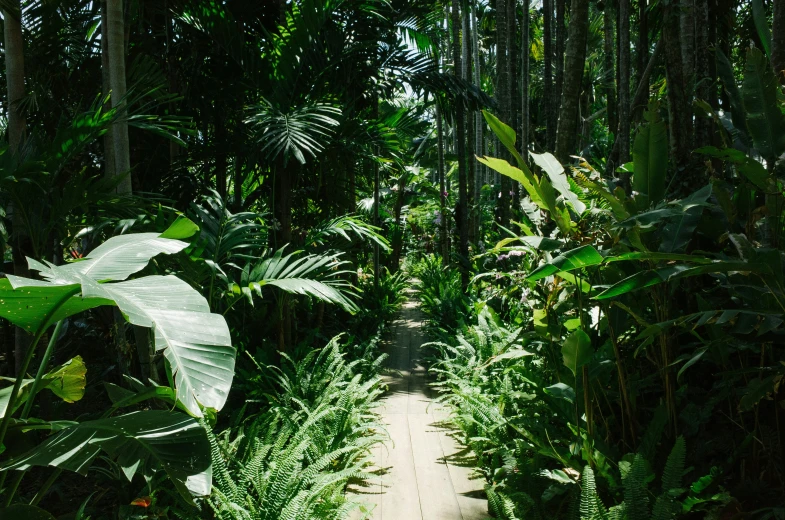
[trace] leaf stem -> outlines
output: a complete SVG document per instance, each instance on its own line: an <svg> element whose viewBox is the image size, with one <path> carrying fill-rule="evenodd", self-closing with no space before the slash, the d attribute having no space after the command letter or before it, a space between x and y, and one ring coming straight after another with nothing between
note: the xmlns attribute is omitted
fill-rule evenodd
<svg viewBox="0 0 785 520"><path fill-rule="evenodd" d="M68 291L60 301L50 310L42 321L32 343L28 349L27 353L15 381L13 389L9 398L5 414L0 425L0 446L2 446L3 441L7 432L16 400L22 384L24 376L28 369L38 343L45 332L51 323L51 319L60 308L74 295L81 290L81 285L76 285L72 290Z"/></svg>
<svg viewBox="0 0 785 520"><path fill-rule="evenodd" d="M26 419L31 411L33 402L37 392L41 390L40 386L47 369L48 364L53 352L55 344L63 325L64 320L57 321L57 323L52 333L46 349L40 363L39 368L32 386L31 392L22 412L21 419Z"/></svg>

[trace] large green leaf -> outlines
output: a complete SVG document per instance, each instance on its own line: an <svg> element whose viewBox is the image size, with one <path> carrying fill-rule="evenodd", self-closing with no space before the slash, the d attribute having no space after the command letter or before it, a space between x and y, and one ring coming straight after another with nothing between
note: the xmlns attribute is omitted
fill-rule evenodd
<svg viewBox="0 0 785 520"><path fill-rule="evenodd" d="M565 340L562 346L562 354L564 364L576 377L579 369L590 361L593 354L591 346L591 339L580 327L570 334Z"/></svg>
<svg viewBox="0 0 785 520"><path fill-rule="evenodd" d="M535 281L560 272L567 272L582 268L602 264L603 258L593 246L589 245L585 245L566 252L556 257L550 262L539 267L530 273L525 279Z"/></svg>
<svg viewBox="0 0 785 520"><path fill-rule="evenodd" d="M708 200L711 195L711 185L709 184L684 199L678 204L683 210L681 214L669 220L663 228L662 232L663 238L659 250L663 252L681 252L686 250L703 212L703 206Z"/></svg>
<svg viewBox="0 0 785 520"><path fill-rule="evenodd" d="M156 350L163 352L171 367L179 400L193 416L202 417L200 405L217 410L221 409L227 398L233 378L236 352L232 347L229 330L225 320L221 315L211 313L206 300L188 284L174 276L149 276L140 279L110 284L98 284L85 279L83 283L83 295L88 298L101 298L113 301L131 324L153 328Z"/></svg>
<svg viewBox="0 0 785 520"><path fill-rule="evenodd" d="M553 188L555 188L578 215L582 214L586 209L585 205L572 190L571 186L565 173L564 168L554 156L550 153L538 154L529 152L534 161L547 175Z"/></svg>
<svg viewBox="0 0 785 520"><path fill-rule="evenodd" d="M761 40L762 45L766 55L770 58L771 56L772 38L772 33L769 27L765 8L763 4L762 0L752 0L752 5L753 21L757 32Z"/></svg>
<svg viewBox="0 0 785 520"><path fill-rule="evenodd" d="M97 456L102 451L115 458L129 481L137 472L147 475L158 466L167 472L181 492L201 496L209 495L211 487L210 447L205 430L196 420L182 413L159 410L146 410L111 418L84 422L60 431L29 452L4 463L0 470L26 470L33 466L51 466L85 475Z"/></svg>
<svg viewBox="0 0 785 520"><path fill-rule="evenodd" d="M506 161L502 159L487 157L482 158L478 157L478 161L501 174L506 176L520 183L528 193L534 203L540 208L548 211L552 210L552 206L546 203L541 192L538 179L532 174L513 166Z"/></svg>
<svg viewBox="0 0 785 520"><path fill-rule="evenodd" d="M499 120L496 116L485 110L482 110L483 114L490 128L516 160L520 164L524 162L522 157L515 147L516 141L516 133L512 128Z"/></svg>
<svg viewBox="0 0 785 520"><path fill-rule="evenodd" d="M31 332L38 333L56 321L99 305L117 305L132 324L154 328L156 348L162 350L173 371L179 400L193 416L202 416L201 406L218 410L224 405L233 377L235 357L226 323L221 315L211 313L206 300L189 285L173 276L153 276L131 281L111 283L98 283L108 278L124 278L142 268L151 257L161 252L176 252L186 246L183 242L145 233L112 238L94 251L93 261L56 266L30 261L32 269L41 270L49 281L32 280L9 275L7 279L0 279L0 315Z"/></svg>
<svg viewBox="0 0 785 520"><path fill-rule="evenodd" d="M184 242L163 237L158 233L139 233L117 236L108 240L89 253L83 260L59 266L47 266L34 260L28 259L31 269L39 271L42 277L55 284L72 283L81 277L85 276L97 281L114 281L125 280L131 275L144 269L152 258L159 254L174 254L184 249L188 244ZM179 229L181 224L175 223Z"/></svg>
<svg viewBox="0 0 785 520"><path fill-rule="evenodd" d="M86 384L86 368L81 356L76 357L57 367L44 375L37 391L48 389L65 401L71 403L79 400L83 397ZM14 402L13 412L23 405L30 397L35 379L23 379L17 397ZM13 386L9 386L0 390L0 417L4 417L6 413L10 396L13 390ZM7 378L10 382L14 379Z"/></svg>
<svg viewBox="0 0 785 520"><path fill-rule="evenodd" d="M741 92L737 83L736 76L732 65L727 57L717 45L715 52L715 56L717 65L717 71L724 88L727 93L730 104L731 119L740 139L747 147L751 142L746 130L746 114Z"/></svg>
<svg viewBox="0 0 785 520"><path fill-rule="evenodd" d="M663 121L655 120L644 126L635 138L633 150L634 173L632 177L632 189L646 197L643 207L654 205L663 199L665 194L668 159L668 142L666 129Z"/></svg>
<svg viewBox="0 0 785 520"><path fill-rule="evenodd" d="M777 98L778 82L766 58L759 49L751 48L747 53L742 91L745 109L747 114L746 120L747 126L755 147L767 161L774 161L780 155L785 152L785 116L779 108Z"/></svg>
<svg viewBox="0 0 785 520"><path fill-rule="evenodd" d="M263 286L273 286L290 293L309 296L330 303L335 304L352 313L357 311L357 305L348 298L354 295L353 287L343 277L350 272L342 268L349 263L340 259L341 254L310 254L299 256L299 251L283 256L284 248L281 248L270 257L264 258L259 264L246 266L241 275L240 284L230 283L230 289L234 292L245 294L250 300L254 292L261 298Z"/></svg>

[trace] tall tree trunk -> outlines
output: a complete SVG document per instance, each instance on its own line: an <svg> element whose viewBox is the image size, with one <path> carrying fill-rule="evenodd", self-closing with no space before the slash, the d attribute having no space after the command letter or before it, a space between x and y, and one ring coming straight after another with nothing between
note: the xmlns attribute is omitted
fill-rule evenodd
<svg viewBox="0 0 785 520"><path fill-rule="evenodd" d="M111 92L109 46L109 32L107 16L107 5L106 0L101 0L101 32L102 36L101 41L102 77L103 96L109 96ZM115 126L110 126L103 138L104 152L105 175L110 178L114 177L116 173L113 132ZM108 103L111 107L111 98Z"/></svg>
<svg viewBox="0 0 785 520"><path fill-rule="evenodd" d="M648 18L647 5L647 0L638 0L638 15L639 20L637 52L637 64L636 82L639 86L642 82L644 72L649 60ZM643 107L639 107L633 106L633 120L636 121L641 119L643 111ZM647 88L643 102L643 106L648 105L649 93Z"/></svg>
<svg viewBox="0 0 785 520"><path fill-rule="evenodd" d="M683 80L687 95L691 100L695 79L695 67L696 53L695 30L695 0L682 0L679 12L679 19L682 62Z"/></svg>
<svg viewBox="0 0 785 520"><path fill-rule="evenodd" d="M477 88L481 88L481 74L479 54L478 29L479 20L477 19L476 2L471 1L471 19L472 23L471 34L472 54L473 68L472 66L473 78L473 83ZM484 128L482 115L479 111L475 111L475 154L479 155L483 155L483 132ZM481 189L483 183L482 166L472 157L469 158L475 165L474 201L480 201ZM479 238L479 215L475 222L475 233Z"/></svg>
<svg viewBox="0 0 785 520"><path fill-rule="evenodd" d="M7 128L10 153L15 155L23 144L26 131L26 118L19 105L25 94L24 51L22 29L22 13L19 0L11 0L10 5L11 9L3 9L4 27L4 35L8 112ZM28 276L29 273L25 256L31 253L30 239L23 219L18 211L14 211L14 207L10 206L8 212L11 216L13 228L13 261L14 273L18 276ZM14 347L14 374L18 376L30 339L21 328L16 328Z"/></svg>
<svg viewBox="0 0 785 520"><path fill-rule="evenodd" d="M553 92L554 114L560 114L564 85L565 56L566 48L565 42L567 38L565 22L565 9L567 0L554 0L556 9L555 26L555 88ZM555 125L558 140L558 132L559 122L557 118ZM572 17L575 16L571 14L571 26L572 24Z"/></svg>
<svg viewBox="0 0 785 520"><path fill-rule="evenodd" d="M578 118L581 89L584 70L589 19L589 0L572 0L571 7L571 18L566 53L566 62L563 92L559 120L556 149L556 156L562 163L567 162L575 144L575 139L578 132Z"/></svg>
<svg viewBox="0 0 785 520"><path fill-rule="evenodd" d="M528 154L530 115L529 112L529 88L530 48L530 0L523 0L523 14L521 32L521 69L520 73L521 93L521 126L520 133L521 155L528 164Z"/></svg>
<svg viewBox="0 0 785 520"><path fill-rule="evenodd" d="M506 62L508 69L507 77L508 79L506 99L508 103L508 117L507 124L514 130L517 126L519 113L518 108L517 88L518 52L517 27L517 0L508 0L507 5L508 12L507 17L508 30L507 43L508 56ZM519 183L509 180L511 203L510 214L512 218L518 218L516 209L520 207L520 198Z"/></svg>
<svg viewBox="0 0 785 520"><path fill-rule="evenodd" d="M692 116L685 88L682 59L682 48L680 40L678 19L679 14L672 4L665 4L663 8L663 33L666 71L671 153L674 164L680 169L686 167L689 158Z"/></svg>
<svg viewBox="0 0 785 520"><path fill-rule="evenodd" d="M618 124L616 96L616 80L614 38L615 34L614 21L615 17L612 7L612 2L605 2L603 15L604 19L604 47L603 66L605 79L603 88L606 100L608 128L616 135L618 132Z"/></svg>
<svg viewBox="0 0 785 520"><path fill-rule="evenodd" d="M619 121L618 136L620 140L618 164L623 164L629 161L630 151L630 79L631 76L630 65L630 0L619 0L619 35L618 44L619 66L619 82L618 86L619 94L618 104L619 108Z"/></svg>
<svg viewBox="0 0 785 520"><path fill-rule="evenodd" d="M543 92L544 102L544 112L546 127L546 150L551 151L555 149L556 125L555 116L557 108L554 105L552 91L553 93L553 37L552 33L553 23L553 0L543 0L543 22L544 28L543 32L544 46L544 88Z"/></svg>
<svg viewBox="0 0 785 520"><path fill-rule="evenodd" d="M13 10L3 9L7 92L8 108L8 119L7 128L10 151L15 154L24 140L26 129L26 118L19 105L25 94L25 82L23 40L21 19L22 14L19 0L9 0Z"/></svg>
<svg viewBox="0 0 785 520"><path fill-rule="evenodd" d="M437 139L438 157L438 165L440 212L441 219L439 228L440 234L440 251L443 265L447 265L449 261L448 236L448 220L446 212L446 195L444 144L444 134L440 102L437 98L436 105Z"/></svg>
<svg viewBox="0 0 785 520"><path fill-rule="evenodd" d="M772 38L772 47L771 51L772 55L772 66L781 84L785 85L785 0L773 0L773 15Z"/></svg>
<svg viewBox="0 0 785 520"><path fill-rule="evenodd" d="M475 183L476 162L474 158L475 111L468 111L466 119L466 151L467 173L467 208L469 212L468 221L468 242L476 243L475 223L476 219L475 204L475 193L474 189ZM472 43L472 33L471 12L469 5L475 0L464 0L462 8L462 76L465 81L473 84L472 66L473 62Z"/></svg>
<svg viewBox="0 0 785 520"><path fill-rule="evenodd" d="M710 61L715 54L710 52L709 21L710 17L709 6L709 0L695 0L696 50L697 54L695 71L696 97L712 104L712 96L711 91L714 78L711 74ZM713 121L705 117L698 117L695 122L695 145L704 146L711 144L710 140Z"/></svg>
<svg viewBox="0 0 785 520"><path fill-rule="evenodd" d="M512 2L516 0L496 0L496 18L497 74L496 95L499 108L499 117L502 122L509 124L509 82L508 49L509 45L508 12L507 2ZM509 227L510 209L510 195L511 181L507 176L501 176L501 195L498 199L498 209L499 223L505 227ZM507 158L506 152L499 154L503 158Z"/></svg>
<svg viewBox="0 0 785 520"><path fill-rule="evenodd" d="M458 161L459 191L458 204L456 210L459 238L459 249L462 285L466 287L469 281L469 275L466 263L468 262L468 195L466 155L466 133L464 108L461 103L455 103L456 153ZM460 7L460 0L452 0L452 24L454 67L455 76L459 75L462 68L461 41L460 28L461 24Z"/></svg>
<svg viewBox="0 0 785 520"><path fill-rule="evenodd" d="M111 93L112 107L121 107L121 110L126 110L126 105L125 29L122 0L107 0L107 30ZM130 170L130 154L127 122L123 119L114 124L113 132L115 168L115 174L124 176L117 188L117 192L121 194L131 194L132 188Z"/></svg>

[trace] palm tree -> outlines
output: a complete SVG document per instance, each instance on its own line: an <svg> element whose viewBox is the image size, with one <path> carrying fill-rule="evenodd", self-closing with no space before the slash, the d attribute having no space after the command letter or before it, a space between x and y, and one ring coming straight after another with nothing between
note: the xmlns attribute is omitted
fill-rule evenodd
<svg viewBox="0 0 785 520"><path fill-rule="evenodd" d="M456 150L458 161L459 187L459 198L456 210L458 219L459 241L459 247L458 251L461 258L461 266L462 280L464 287L468 285L469 279L469 273L464 264L468 256L468 194L466 144L465 109L462 103L455 103L455 121L457 145ZM452 46L454 69L454 75L460 76L462 68L461 20L460 7L460 0L452 0L451 22L452 26Z"/></svg>
<svg viewBox="0 0 785 520"><path fill-rule="evenodd" d="M773 0L772 48L772 64L781 84L785 85L785 0Z"/></svg>
<svg viewBox="0 0 785 520"><path fill-rule="evenodd" d="M575 137L578 132L578 112L584 68L589 20L589 0L572 0L571 13L571 20L566 52L566 66L564 72L564 79L556 145L556 156L561 162L566 162L575 142Z"/></svg>
<svg viewBox="0 0 785 520"><path fill-rule="evenodd" d="M5 54L8 110L8 142L12 153L16 153L23 141L26 127L25 116L20 106L21 101L25 94L25 80L22 26L21 20L22 12L19 0L10 0L2 10L4 21Z"/></svg>
<svg viewBox="0 0 785 520"><path fill-rule="evenodd" d="M106 0L106 23L107 49L109 68L109 80L111 88L112 107L120 107L126 104L125 30L123 19L123 0ZM113 142L114 170L115 175L125 176L117 187L118 194L130 194L132 190L130 171L130 154L128 132L128 125L125 118L121 118L113 127L111 138Z"/></svg>

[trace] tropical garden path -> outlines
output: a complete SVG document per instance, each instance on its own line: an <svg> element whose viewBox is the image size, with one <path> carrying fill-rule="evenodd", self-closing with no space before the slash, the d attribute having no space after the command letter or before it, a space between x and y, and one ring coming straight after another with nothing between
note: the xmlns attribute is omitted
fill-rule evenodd
<svg viewBox="0 0 785 520"><path fill-rule="evenodd" d="M448 413L434 401L435 393L429 386L430 379L419 360L419 348L425 341L423 317L410 293L391 329L391 340L385 342L383 349L388 355L385 379L389 389L382 400L380 410L391 439L386 445L377 447L375 453L375 463L382 477L368 487L351 491L369 506L375 506L369 518L376 520L477 520L489 518L482 480L473 477L471 454L454 437L454 430L448 422Z"/></svg>

